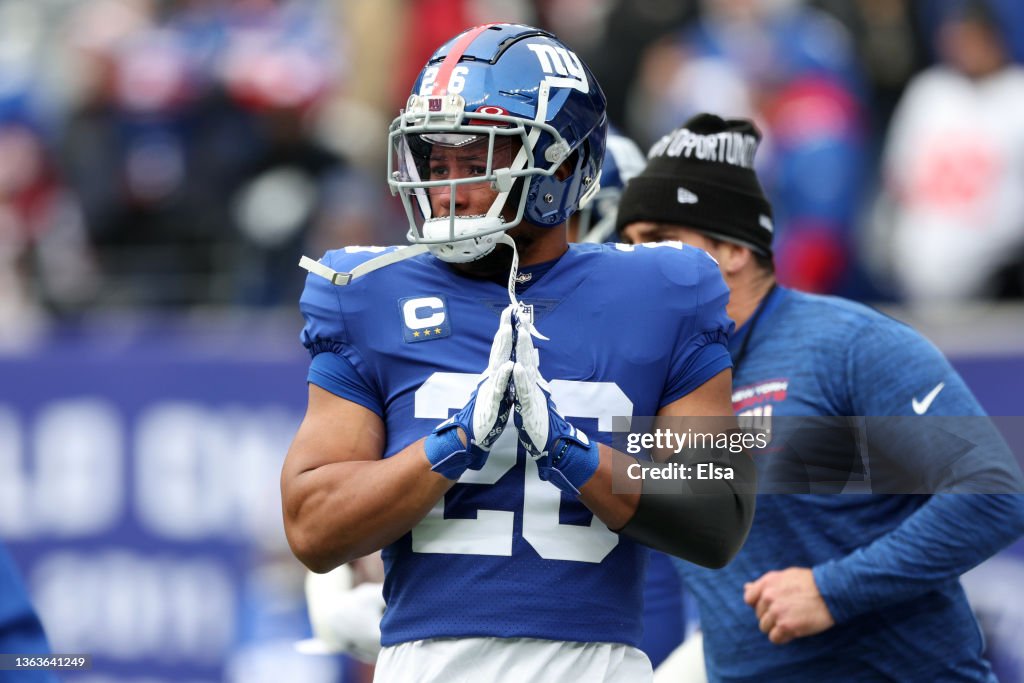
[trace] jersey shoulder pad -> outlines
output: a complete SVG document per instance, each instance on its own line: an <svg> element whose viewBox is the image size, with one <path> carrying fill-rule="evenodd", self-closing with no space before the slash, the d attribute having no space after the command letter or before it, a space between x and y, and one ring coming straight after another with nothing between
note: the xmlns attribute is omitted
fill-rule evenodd
<svg viewBox="0 0 1024 683"><path fill-rule="evenodd" d="M379 256L406 248L405 245L393 245L391 246L351 246L327 251L320 261L329 267L339 272L349 272L358 266Z"/></svg>
<svg viewBox="0 0 1024 683"><path fill-rule="evenodd" d="M305 323L299 339L312 355L325 351L338 351L340 346L350 342L345 323L346 302L352 299L347 290L360 289L360 296L365 296L367 290L360 286L364 277L344 286L336 285L321 275L311 272L307 276L305 286L300 299L300 309ZM338 272L350 272L359 265L379 256L403 248L399 246L379 247L363 247L353 246L326 252L319 262ZM367 274L364 278L368 280L387 272L396 265L389 265L380 271Z"/></svg>
<svg viewBox="0 0 1024 683"><path fill-rule="evenodd" d="M641 277L646 286L653 280L667 280L671 285L695 286L710 273L718 272L718 264L706 251L675 241L634 244L608 244L603 246L608 255L609 265L619 270L624 270L629 277Z"/></svg>
<svg viewBox="0 0 1024 683"><path fill-rule="evenodd" d="M665 306L673 309L698 307L711 301L721 299L728 302L728 289L723 280L717 262L704 250L680 243L671 241L636 245L617 244L605 245L607 255L607 266L615 275L615 280L627 288L630 296L643 297L662 297Z"/></svg>

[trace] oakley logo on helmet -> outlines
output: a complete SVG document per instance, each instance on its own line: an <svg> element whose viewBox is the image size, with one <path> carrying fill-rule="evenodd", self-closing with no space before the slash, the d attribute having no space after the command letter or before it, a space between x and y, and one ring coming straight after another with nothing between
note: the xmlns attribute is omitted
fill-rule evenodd
<svg viewBox="0 0 1024 683"><path fill-rule="evenodd" d="M544 81L553 87L573 88L584 93L589 93L589 81L581 60L572 52L564 48L546 44L531 43L527 45L537 58L544 74L557 74L547 76Z"/></svg>

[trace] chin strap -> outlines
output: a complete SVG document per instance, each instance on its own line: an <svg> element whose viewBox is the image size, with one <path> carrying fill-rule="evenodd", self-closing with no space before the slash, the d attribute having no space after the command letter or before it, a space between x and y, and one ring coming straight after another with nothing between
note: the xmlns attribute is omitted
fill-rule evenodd
<svg viewBox="0 0 1024 683"><path fill-rule="evenodd" d="M349 272L338 272L319 261L303 255L298 265L309 272L325 279L337 286L346 286L356 279L376 270L429 251L427 245L418 244L409 246L401 246L394 251L383 254L358 265ZM534 327L532 307L518 301L515 290L519 259L517 247L513 239L504 233L495 242L507 244L512 250L512 262L508 278L507 289L510 301L517 313L520 325L525 325L533 337L546 341L550 340Z"/></svg>
<svg viewBox="0 0 1024 683"><path fill-rule="evenodd" d="M427 252L428 246L421 244L415 245L398 247L395 251L383 254L358 265L350 272L340 272L332 269L319 261L314 260L306 256L302 256L298 265L309 272L324 278L333 284L339 286L349 285L353 280L366 274L400 261Z"/></svg>

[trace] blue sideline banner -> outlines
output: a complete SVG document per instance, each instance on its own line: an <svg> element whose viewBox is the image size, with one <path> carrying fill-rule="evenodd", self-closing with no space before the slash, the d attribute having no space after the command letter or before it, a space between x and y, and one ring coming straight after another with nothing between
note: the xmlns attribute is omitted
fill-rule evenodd
<svg viewBox="0 0 1024 683"><path fill-rule="evenodd" d="M296 655L290 644L307 633L300 572L285 543L281 521L279 467L305 407L307 357L297 341L298 319L274 326L145 323L133 319L65 333L17 353L0 353L0 536L12 552L48 632L54 651L91 654L92 670L62 674L69 682L338 680L337 660ZM965 577L1003 681L1024 681L1024 599L1012 600L1024 582L1024 543ZM953 359L987 410L994 415L1024 415L1024 356Z"/></svg>

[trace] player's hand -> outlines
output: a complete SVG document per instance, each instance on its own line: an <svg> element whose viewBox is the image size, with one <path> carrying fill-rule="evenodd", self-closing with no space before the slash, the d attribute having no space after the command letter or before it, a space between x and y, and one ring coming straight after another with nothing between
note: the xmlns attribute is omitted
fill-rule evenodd
<svg viewBox="0 0 1024 683"><path fill-rule="evenodd" d="M491 447L503 431L511 413L512 399L508 389L513 367L512 355L515 330L511 305L501 315L499 326L492 344L488 366L481 381L462 410L436 427L424 443L424 450L433 470L455 481L468 469L480 470L484 465Z"/></svg>
<svg viewBox="0 0 1024 683"><path fill-rule="evenodd" d="M519 325L516 336L516 360L512 375L515 411L520 443L537 462L540 478L553 484L570 495L578 496L581 488L596 472L599 462L598 447L560 415L550 396L550 388L539 372L539 355L526 325Z"/></svg>
<svg viewBox="0 0 1024 683"><path fill-rule="evenodd" d="M755 581L744 585L744 601L755 610L761 632L766 633L772 643L779 645L787 643L796 638L810 636L824 631L833 626L835 622L817 587L811 569L794 567L783 570L767 572Z"/></svg>

